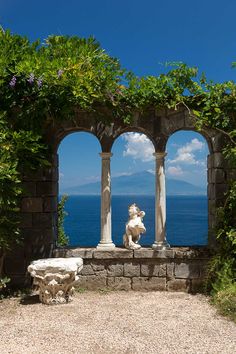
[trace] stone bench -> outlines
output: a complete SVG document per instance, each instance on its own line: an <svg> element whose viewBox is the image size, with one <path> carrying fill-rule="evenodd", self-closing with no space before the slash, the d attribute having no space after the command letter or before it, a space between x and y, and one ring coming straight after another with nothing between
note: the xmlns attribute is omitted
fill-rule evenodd
<svg viewBox="0 0 236 354"><path fill-rule="evenodd" d="M78 257L73 257L71 258L56 258L40 259L32 262L28 267L28 271L34 279L33 284L38 288L40 301L45 304L53 304L66 303L72 300L73 290L79 279L78 274L83 268L83 262L82 258Z"/></svg>

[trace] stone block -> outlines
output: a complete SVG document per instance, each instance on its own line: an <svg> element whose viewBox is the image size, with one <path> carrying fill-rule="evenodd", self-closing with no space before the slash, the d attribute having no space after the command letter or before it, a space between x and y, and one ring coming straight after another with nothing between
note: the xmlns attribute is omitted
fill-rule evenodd
<svg viewBox="0 0 236 354"><path fill-rule="evenodd" d="M108 276L115 277L122 277L124 274L124 266L125 265L117 263L119 264L112 264L108 265Z"/></svg>
<svg viewBox="0 0 236 354"><path fill-rule="evenodd" d="M228 169L226 172L227 180L228 182L235 181L236 179L236 169Z"/></svg>
<svg viewBox="0 0 236 354"><path fill-rule="evenodd" d="M91 263L92 269L93 267L94 272L98 272L102 273L100 272L105 272L106 274L105 265L103 264Z"/></svg>
<svg viewBox="0 0 236 354"><path fill-rule="evenodd" d="M150 277L154 276L165 277L166 275L166 264L141 264L141 276Z"/></svg>
<svg viewBox="0 0 236 354"><path fill-rule="evenodd" d="M125 263L124 266L124 276L127 277L136 277L140 276L140 264L136 264L131 262L127 263Z"/></svg>
<svg viewBox="0 0 236 354"><path fill-rule="evenodd" d="M43 243L39 244L40 243L36 243L34 244L30 244L28 250L28 256L30 256L30 261L33 260L35 260L43 258L51 258L54 245L53 243L49 243L47 244Z"/></svg>
<svg viewBox="0 0 236 354"><path fill-rule="evenodd" d="M162 131L164 129L167 134L170 135L174 132L178 130L182 129L183 126L185 126L185 116L182 114L181 114L174 112L173 114L164 120L163 118L162 123L163 123L162 127Z"/></svg>
<svg viewBox="0 0 236 354"><path fill-rule="evenodd" d="M21 203L21 211L24 212L42 212L43 210L43 202L42 198L38 197L32 197L26 198L28 197L23 197Z"/></svg>
<svg viewBox="0 0 236 354"><path fill-rule="evenodd" d="M28 181L26 181L22 183L23 192L22 195L23 196L33 197L36 196L36 182Z"/></svg>
<svg viewBox="0 0 236 354"><path fill-rule="evenodd" d="M215 198L215 184L211 183L209 183L207 187L207 193L208 197L210 200L214 200Z"/></svg>
<svg viewBox="0 0 236 354"><path fill-rule="evenodd" d="M221 152L228 142L228 138L224 135L220 133L218 133L218 134L211 138L212 142L213 151L216 152Z"/></svg>
<svg viewBox="0 0 236 354"><path fill-rule="evenodd" d="M34 213L33 216L33 226L37 228L37 227L44 228L50 228L54 226L56 226L56 214L52 213Z"/></svg>
<svg viewBox="0 0 236 354"><path fill-rule="evenodd" d="M213 154L211 154L207 156L207 165L208 169L211 169L213 166Z"/></svg>
<svg viewBox="0 0 236 354"><path fill-rule="evenodd" d="M94 248L74 248L76 249L71 249L70 252L71 256L69 257L80 257L84 259L90 259L94 256L93 255Z"/></svg>
<svg viewBox="0 0 236 354"><path fill-rule="evenodd" d="M230 167L228 162L224 157L222 153L223 152L216 152L212 154L212 162L213 166L211 167L218 168L225 168Z"/></svg>
<svg viewBox="0 0 236 354"><path fill-rule="evenodd" d="M149 248L140 248L142 249L134 250L134 258L152 258L154 257L154 253L155 251L153 249Z"/></svg>
<svg viewBox="0 0 236 354"><path fill-rule="evenodd" d="M200 274L200 264L194 263L181 263L179 264L175 264L175 277L178 278L186 278L184 279L191 278L199 278Z"/></svg>
<svg viewBox="0 0 236 354"><path fill-rule="evenodd" d="M132 289L138 291L148 290L151 291L153 290L162 291L166 290L166 280L165 278L151 277L136 277L132 278Z"/></svg>
<svg viewBox="0 0 236 354"><path fill-rule="evenodd" d="M226 174L224 170L222 169L212 169L212 183L224 183L226 178Z"/></svg>
<svg viewBox="0 0 236 354"><path fill-rule="evenodd" d="M32 228L22 229L22 235L25 243L29 243L34 246L39 245L37 246L52 244L50 243L54 243L55 239L55 232L54 228L42 229L39 228L35 229L37 228L30 229Z"/></svg>
<svg viewBox="0 0 236 354"><path fill-rule="evenodd" d="M53 257L58 258L62 258L60 257L65 258L72 257L72 250L68 248L57 248L53 250Z"/></svg>
<svg viewBox="0 0 236 354"><path fill-rule="evenodd" d="M133 251L131 250L120 248L115 248L111 250L105 250L107 251L95 249L93 255L94 258L99 259L122 259L133 258Z"/></svg>
<svg viewBox="0 0 236 354"><path fill-rule="evenodd" d="M215 215L216 211L216 209L215 200L208 200L208 213L212 215Z"/></svg>
<svg viewBox="0 0 236 354"><path fill-rule="evenodd" d="M58 154L54 154L50 156L52 157L51 161L51 166L53 167L57 167L59 164L59 155Z"/></svg>
<svg viewBox="0 0 236 354"><path fill-rule="evenodd" d="M216 199L214 200L215 204L216 209L217 208L222 207L225 205L225 197L221 199ZM215 215L217 214L212 214Z"/></svg>
<svg viewBox="0 0 236 354"><path fill-rule="evenodd" d="M46 181L42 182L37 182L36 189L37 195L42 196L57 196L58 192L58 186L56 182L51 182Z"/></svg>
<svg viewBox="0 0 236 354"><path fill-rule="evenodd" d="M166 270L167 278L169 278L169 279L174 277L174 263L167 263L166 267L168 268Z"/></svg>
<svg viewBox="0 0 236 354"><path fill-rule="evenodd" d="M94 275L95 273L91 265L90 264L86 264L85 266L84 264L82 271L79 273L82 275Z"/></svg>
<svg viewBox="0 0 236 354"><path fill-rule="evenodd" d="M204 291L204 287L205 287L204 283L204 279L192 279L191 282L191 293L203 293Z"/></svg>
<svg viewBox="0 0 236 354"><path fill-rule="evenodd" d="M174 250L172 249L166 249L164 250L154 250L153 257L154 258L166 259L167 258L174 258L175 254L174 255Z"/></svg>
<svg viewBox="0 0 236 354"><path fill-rule="evenodd" d="M200 276L202 279L207 277L208 272L209 268L209 264L210 258L208 262L207 260L201 262L200 272Z"/></svg>
<svg viewBox="0 0 236 354"><path fill-rule="evenodd" d="M106 276L102 275L82 275L78 277L80 278L79 279L77 287L79 288L83 288L89 290L98 290L106 287L107 285L107 280Z"/></svg>
<svg viewBox="0 0 236 354"><path fill-rule="evenodd" d="M176 291L189 292L190 288L190 281L186 279L172 279L167 282L167 290L170 291Z"/></svg>
<svg viewBox="0 0 236 354"><path fill-rule="evenodd" d="M208 183L212 183L213 182L212 179L212 169L210 168L208 168L207 173L207 181Z"/></svg>
<svg viewBox="0 0 236 354"><path fill-rule="evenodd" d="M127 290L125 291L131 290L131 278L119 277L109 277L107 281L107 286L112 289L115 290Z"/></svg>
<svg viewBox="0 0 236 354"><path fill-rule="evenodd" d="M41 181L43 177L43 173L42 169L40 169L36 171L28 171L23 174L23 181Z"/></svg>
<svg viewBox="0 0 236 354"><path fill-rule="evenodd" d="M208 259L209 257L209 249L206 247L179 247L174 249L175 254L175 258L182 259L200 259L198 258L204 259Z"/></svg>
<svg viewBox="0 0 236 354"><path fill-rule="evenodd" d="M228 189L228 185L226 184L215 184L215 198L217 199L221 199L225 198L225 195Z"/></svg>
<svg viewBox="0 0 236 354"><path fill-rule="evenodd" d="M183 129L184 126L185 130L187 128L193 130L195 130L196 120L196 119L191 113L191 116L187 110L186 109L184 116L185 114L185 122L181 129Z"/></svg>
<svg viewBox="0 0 236 354"><path fill-rule="evenodd" d="M34 214L30 213L21 213L20 216L21 220L20 221L20 227L23 228L32 228L32 222L33 218L32 215Z"/></svg>
<svg viewBox="0 0 236 354"><path fill-rule="evenodd" d="M59 177L58 168L56 167L52 167L44 169L43 174L43 180L46 181L58 181Z"/></svg>
<svg viewBox="0 0 236 354"><path fill-rule="evenodd" d="M43 200L43 210L46 212L57 211L57 207L58 203L57 201L57 197L44 197Z"/></svg>

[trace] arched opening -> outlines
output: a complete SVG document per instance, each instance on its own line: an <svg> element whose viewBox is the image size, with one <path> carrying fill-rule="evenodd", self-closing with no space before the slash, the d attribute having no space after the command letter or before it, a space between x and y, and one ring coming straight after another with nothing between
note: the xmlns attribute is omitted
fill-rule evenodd
<svg viewBox="0 0 236 354"><path fill-rule="evenodd" d="M209 152L206 140L202 135L193 131L178 131L169 138L166 148L167 152L165 168L166 172L167 208L167 238L169 243L173 246L182 246L205 245L208 243L208 218L207 179L207 156Z"/></svg>
<svg viewBox="0 0 236 354"><path fill-rule="evenodd" d="M112 147L112 151L113 155L111 161L112 189L112 234L113 240L116 245L122 245L123 241L123 235L125 232L125 225L128 219L128 207L134 203L142 210L146 213L143 221L147 231L143 234L139 243L142 245L152 245L155 237L155 183L154 160L153 154L155 150L152 142L145 134L138 132L127 132L120 135L115 141Z"/></svg>
<svg viewBox="0 0 236 354"><path fill-rule="evenodd" d="M84 132L77 132L66 136L61 142L58 149L59 161L59 199L63 195L67 195L68 199L65 204L65 210L68 215L64 218L64 227L66 235L69 237L69 246L96 246L100 239L100 200L101 196L100 191L100 179L101 163L99 155L101 151L101 147L97 138L90 133Z"/></svg>

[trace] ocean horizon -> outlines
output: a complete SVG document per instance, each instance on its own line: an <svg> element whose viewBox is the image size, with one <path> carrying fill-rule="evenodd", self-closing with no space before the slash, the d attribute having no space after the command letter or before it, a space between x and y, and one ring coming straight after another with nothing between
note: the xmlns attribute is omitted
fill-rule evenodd
<svg viewBox="0 0 236 354"><path fill-rule="evenodd" d="M208 221L207 196L184 196L179 195L175 196L167 196L166 202L167 204L167 219L166 223L167 239L171 246L202 246L207 245L208 239ZM65 205L65 211L69 214L65 217L64 224L65 231L70 241L69 246L88 247L96 247L100 240L100 205L101 199L100 195L70 195ZM145 211L146 214L143 221L147 231L142 236L140 242L141 246L151 246L155 239L155 196L151 195L113 195L111 200L112 212L112 239L116 246L121 246L125 229L125 224L128 219L128 206L133 203L136 203L140 209Z"/></svg>

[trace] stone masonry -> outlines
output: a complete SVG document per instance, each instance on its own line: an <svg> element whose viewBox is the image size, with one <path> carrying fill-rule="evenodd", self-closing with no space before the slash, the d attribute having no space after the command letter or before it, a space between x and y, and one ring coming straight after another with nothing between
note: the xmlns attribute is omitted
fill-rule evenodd
<svg viewBox="0 0 236 354"><path fill-rule="evenodd" d="M128 250L120 247L110 251L102 251L90 248L63 248L54 250L54 257L82 257L84 261L84 267L81 273L78 287L82 289L95 290L103 290L107 289L116 290L159 290L192 292L195 293L203 289L206 270L208 262L210 258L210 252L205 248L190 248L185 247L181 248L174 248L166 250L154 250L150 248L142 248L138 250Z"/></svg>

